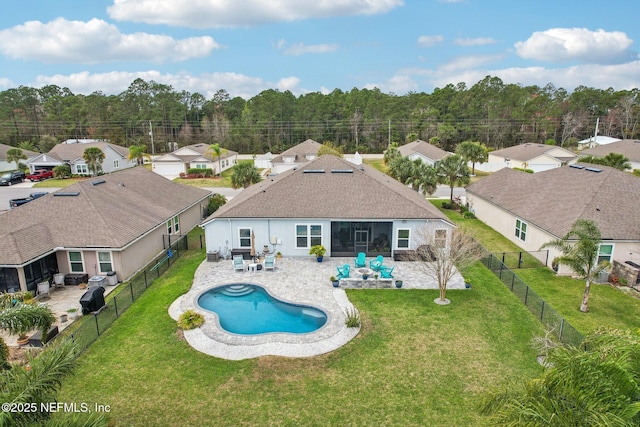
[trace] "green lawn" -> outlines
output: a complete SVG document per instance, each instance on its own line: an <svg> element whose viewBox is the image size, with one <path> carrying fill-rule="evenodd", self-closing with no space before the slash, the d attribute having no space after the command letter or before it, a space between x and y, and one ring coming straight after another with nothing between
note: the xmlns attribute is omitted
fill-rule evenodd
<svg viewBox="0 0 640 427"><path fill-rule="evenodd" d="M361 312L363 324L360 334L345 346L327 355L308 358L265 357L242 361L226 361L198 353L182 340L167 312L169 305L190 287L194 271L204 257L202 250L184 256L162 277L81 356L76 374L65 380L57 401L88 402L112 406L110 416L115 425L179 425L184 426L221 425L434 425L482 425L485 420L477 414L477 400L488 389L515 379L530 378L541 372L529 343L532 336L542 332L541 326L495 277L479 263L464 273L476 285L470 290L448 292L452 305L440 306L433 303L438 291L403 290L348 290L348 296Z"/></svg>
<svg viewBox="0 0 640 427"><path fill-rule="evenodd" d="M383 159L363 159L363 163L367 164L367 165L371 166L381 172L386 174L388 172L388 168L385 163Z"/></svg>
<svg viewBox="0 0 640 427"><path fill-rule="evenodd" d="M596 284L592 286L590 294L589 313L581 313L579 309L585 285L584 281L563 276L556 276L550 269L543 267L516 270L516 274L582 334L586 334L601 325L624 329L640 328L640 299L624 292L607 284ZM445 209L441 209L447 216L460 227L471 230L479 241L489 250L493 253L520 251L519 247L500 234L477 219L465 219L457 212ZM432 200L433 204L441 208L442 201Z"/></svg>
<svg viewBox="0 0 640 427"><path fill-rule="evenodd" d="M231 177L234 171L233 167L222 172L221 177L203 178L189 179L177 178L172 181L174 182L190 186L201 187L225 187L232 188ZM239 160L238 163L245 162L253 162L253 160Z"/></svg>
<svg viewBox="0 0 640 427"><path fill-rule="evenodd" d="M54 178L34 183L33 188L65 188L71 185L86 179L88 178L76 178L60 179Z"/></svg>

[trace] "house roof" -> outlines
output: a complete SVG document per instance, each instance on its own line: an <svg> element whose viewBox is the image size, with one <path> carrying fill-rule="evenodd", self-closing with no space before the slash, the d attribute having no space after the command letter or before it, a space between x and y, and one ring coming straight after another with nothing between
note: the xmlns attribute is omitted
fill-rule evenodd
<svg viewBox="0 0 640 427"><path fill-rule="evenodd" d="M0 144L0 160L6 160L6 154L8 150L18 148L20 147L15 147L3 144ZM23 154L29 157L39 155L37 154L39 153L28 150L22 150Z"/></svg>
<svg viewBox="0 0 640 427"><path fill-rule="evenodd" d="M64 143L58 144L51 149L48 154L58 158L66 162L70 162L83 157L84 151L88 148L96 147L104 151L109 148L113 150L124 158L128 158L129 154L128 148L105 142L90 142L88 143L66 144Z"/></svg>
<svg viewBox="0 0 640 427"><path fill-rule="evenodd" d="M308 155L317 155L318 151L323 145L311 139L308 139L297 145L286 150L272 159L270 163L284 163L283 157L287 157L294 156L294 163L303 163L309 161L307 158Z"/></svg>
<svg viewBox="0 0 640 427"><path fill-rule="evenodd" d="M633 162L640 162L640 140L634 140L626 139L604 145L601 145L582 151L581 154L590 155L598 157L603 157L611 153L618 153L623 155Z"/></svg>
<svg viewBox="0 0 640 427"><path fill-rule="evenodd" d="M219 218L307 218L330 219L439 219L449 222L444 215L421 195L390 177L366 165L357 166L341 158L331 155L323 155L301 167L290 170L251 186L223 206L204 222Z"/></svg>
<svg viewBox="0 0 640 427"><path fill-rule="evenodd" d="M210 192L202 189L177 184L142 167L136 167L81 181L66 188L39 198L27 204L0 215L0 265L19 265L41 256L58 247L73 248L122 248L184 210L209 196Z"/></svg>
<svg viewBox="0 0 640 427"><path fill-rule="evenodd" d="M180 162L189 163L197 159L202 159L205 161L217 161L218 157L214 156L209 150L210 145L201 143L198 143L182 147L170 153L164 155L153 160L153 162ZM224 149L225 151L221 154L220 159L224 159L235 156L239 153L230 150ZM186 151L192 151L198 154L181 154Z"/></svg>
<svg viewBox="0 0 640 427"><path fill-rule="evenodd" d="M402 156L405 157L409 156L412 154L417 153L435 161L440 160L450 154L446 151L429 143L422 140L417 140L399 147L398 149Z"/></svg>
<svg viewBox="0 0 640 427"><path fill-rule="evenodd" d="M621 140L618 138L608 137L610 136L596 135L598 136L588 138L580 141L577 143L578 145L591 144L595 143L596 144L600 145L604 145L619 141Z"/></svg>
<svg viewBox="0 0 640 427"><path fill-rule="evenodd" d="M550 156L561 160L566 161L574 159L578 156L570 151L557 146L543 144L525 143L490 152L490 155L522 161L528 161L542 155L549 155L549 151L560 150L563 152L563 156L552 155Z"/></svg>
<svg viewBox="0 0 640 427"><path fill-rule="evenodd" d="M466 188L468 194L477 196L560 238L566 234L577 219L592 219L600 229L603 239L628 240L640 240L640 216L637 211L640 204L640 180L632 175L609 167L578 163L574 165L556 168L534 174L527 173L506 168L479 180Z"/></svg>

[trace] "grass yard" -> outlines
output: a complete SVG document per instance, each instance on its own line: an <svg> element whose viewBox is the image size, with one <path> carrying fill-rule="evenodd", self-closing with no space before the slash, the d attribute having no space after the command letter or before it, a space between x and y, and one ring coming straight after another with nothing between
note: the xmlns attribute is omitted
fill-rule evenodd
<svg viewBox="0 0 640 427"><path fill-rule="evenodd" d="M379 159L375 158L377 159L363 159L363 163L368 165L376 169L381 172L386 174L388 172L388 168L385 164L384 159Z"/></svg>
<svg viewBox="0 0 640 427"><path fill-rule="evenodd" d="M64 179L54 178L34 183L33 188L65 188L71 185L76 183L88 179L86 178L70 178Z"/></svg>
<svg viewBox="0 0 640 427"><path fill-rule="evenodd" d="M175 178L173 182L196 187L223 187L232 188L231 177L234 171L234 166L222 172L221 177L203 178L188 179L182 178ZM253 160L239 160L238 163L245 162L253 162Z"/></svg>
<svg viewBox="0 0 640 427"><path fill-rule="evenodd" d="M640 295L627 293L608 284L593 284L590 292L589 313L581 313L579 309L585 285L585 281L564 276L557 276L547 267L514 270L517 275L582 334L586 334L596 328L603 325L623 329L629 329L640 328ZM442 210L448 218L461 227L471 230L482 244L493 253L520 251L518 246L479 220L475 219L465 219L457 212L441 208L442 201L438 200L430 201Z"/></svg>
<svg viewBox="0 0 640 427"><path fill-rule="evenodd" d="M348 290L348 296L361 312L363 323L361 333L347 345L327 355L309 358L265 357L242 361L226 361L198 353L182 340L167 312L169 305L189 288L195 270L204 257L203 250L185 255L162 277L79 358L79 366L74 376L65 380L57 401L93 402L111 406L110 416L115 425L182 426L223 425L386 425L419 426L484 425L485 419L477 414L477 401L484 391L513 379L531 378L541 371L529 343L531 336L542 333L541 326L509 291L483 266L476 264L464 273L476 285L470 290L450 291L451 306L439 306L433 303L438 291L400 290Z"/></svg>

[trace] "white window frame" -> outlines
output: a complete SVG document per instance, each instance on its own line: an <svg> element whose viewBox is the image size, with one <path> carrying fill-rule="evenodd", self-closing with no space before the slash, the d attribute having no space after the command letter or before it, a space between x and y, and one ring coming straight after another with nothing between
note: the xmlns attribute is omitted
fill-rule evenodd
<svg viewBox="0 0 640 427"><path fill-rule="evenodd" d="M173 219L173 226L174 234L179 234L180 232L179 216L175 216Z"/></svg>
<svg viewBox="0 0 640 427"><path fill-rule="evenodd" d="M397 228L396 240L395 245L396 243L396 249L404 250L405 249L409 249L410 247L411 235L411 229L409 228L399 228L398 230ZM404 231L408 232L407 233L407 237L400 237L400 233ZM406 241L406 246L401 246L400 243L402 241Z"/></svg>
<svg viewBox="0 0 640 427"><path fill-rule="evenodd" d="M119 167L119 161L118 159L114 159L113 162L113 167L114 169L118 169Z"/></svg>
<svg viewBox="0 0 640 427"><path fill-rule="evenodd" d="M518 218L516 218L515 231L514 235L518 239L522 241L526 241L526 236L528 233L528 223Z"/></svg>
<svg viewBox="0 0 640 427"><path fill-rule="evenodd" d="M84 265L84 257L82 251L68 251L67 256L69 263L70 272L73 273L83 273L85 272ZM80 254L80 261L75 261L71 259L71 255L72 253L76 253ZM78 264L79 263L81 267L81 270L74 270L73 266Z"/></svg>
<svg viewBox="0 0 640 427"><path fill-rule="evenodd" d="M253 231L251 227L238 227L238 236L239 248L250 248L251 246L251 236L253 232ZM242 234L242 230L247 230L249 231L248 236L243 236ZM244 239L245 243L243 245L243 241Z"/></svg>
<svg viewBox="0 0 640 427"><path fill-rule="evenodd" d="M196 163L195 166L196 169L207 169L207 165L202 163Z"/></svg>
<svg viewBox="0 0 640 427"><path fill-rule="evenodd" d="M89 173L89 169L87 164L81 163L83 164L76 164L75 167L76 174L81 175L88 175Z"/></svg>
<svg viewBox="0 0 640 427"><path fill-rule="evenodd" d="M112 253L110 252L103 251L100 251L96 252L96 260L97 258L99 272L105 274L111 271L113 271L113 262ZM100 257L101 254L106 254L110 257L108 261L101 260ZM107 264L108 262L109 268L107 269L103 269L103 264Z"/></svg>
<svg viewBox="0 0 640 427"><path fill-rule="evenodd" d="M294 231L295 249L309 249L313 246L319 245L323 245L323 224L304 223L294 224ZM319 234L312 234L312 229L319 226ZM304 227L305 233L303 234L298 234L298 227ZM302 238L306 239L304 245L299 244L299 239L304 239Z"/></svg>
<svg viewBox="0 0 640 427"><path fill-rule="evenodd" d="M167 235L172 235L173 233L173 224L172 219L170 219L166 222L167 230Z"/></svg>
<svg viewBox="0 0 640 427"><path fill-rule="evenodd" d="M601 260L601 258L609 258L605 261L607 261L612 264L614 249L614 244L612 243L600 243L598 249L597 258L596 256L597 264L601 264L600 263L605 260ZM609 254L601 254L601 250L602 246L610 246L611 248L611 253Z"/></svg>
<svg viewBox="0 0 640 427"><path fill-rule="evenodd" d="M440 248L445 248L447 243L448 235L448 230L446 229L435 229L434 232L434 246ZM438 236L439 232L444 232L444 237L440 237Z"/></svg>

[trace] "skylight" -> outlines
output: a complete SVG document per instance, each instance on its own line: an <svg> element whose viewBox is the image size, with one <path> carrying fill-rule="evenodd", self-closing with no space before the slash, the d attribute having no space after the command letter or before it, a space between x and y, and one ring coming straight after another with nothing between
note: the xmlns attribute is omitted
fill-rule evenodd
<svg viewBox="0 0 640 427"><path fill-rule="evenodd" d="M307 169L303 170L303 173L325 173L325 170L323 169Z"/></svg>
<svg viewBox="0 0 640 427"><path fill-rule="evenodd" d="M75 197L79 195L81 193L77 192L54 192L53 195L55 197Z"/></svg>

